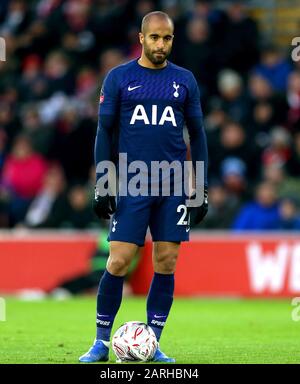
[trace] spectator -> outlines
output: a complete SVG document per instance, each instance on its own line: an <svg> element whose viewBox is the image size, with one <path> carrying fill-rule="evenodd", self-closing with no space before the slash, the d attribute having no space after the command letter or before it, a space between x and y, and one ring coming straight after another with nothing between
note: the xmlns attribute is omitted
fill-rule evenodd
<svg viewBox="0 0 300 384"><path fill-rule="evenodd" d="M252 72L249 77L248 84L248 90L251 102L251 112L255 109L256 105L262 103L268 103L272 108L273 113L272 116L272 120L274 124L283 124L286 122L287 116L288 107L285 98L281 95L275 92L270 82L259 74Z"/></svg>
<svg viewBox="0 0 300 384"><path fill-rule="evenodd" d="M9 197L8 190L7 192L2 184L1 186L1 178L3 165L5 161L6 154L6 150L7 136L3 129L0 129L0 228L7 228L9 225L9 208L8 210L9 204Z"/></svg>
<svg viewBox="0 0 300 384"><path fill-rule="evenodd" d="M229 117L222 108L220 99L216 98L212 98L211 102L209 104L208 108L207 115L205 118L205 126L208 134L211 132L219 133L219 132L224 124L228 122L229 118ZM213 141L217 141L214 138Z"/></svg>
<svg viewBox="0 0 300 384"><path fill-rule="evenodd" d="M61 29L61 43L64 51L77 66L86 65L86 64L95 60L97 53L96 30L97 26L92 11L92 2L89 0L81 1L83 0L66 0L62 11L63 23Z"/></svg>
<svg viewBox="0 0 300 384"><path fill-rule="evenodd" d="M218 179L221 168L221 164L226 158L231 157L237 158L243 161L245 165L245 176L254 179L257 177L257 171L259 158L257 156L257 151L252 142L247 141L246 137L246 133L242 126L238 123L233 121L228 121L221 129L217 143L209 143L209 152L214 154L213 161L210 162L211 177L216 176Z"/></svg>
<svg viewBox="0 0 300 384"><path fill-rule="evenodd" d="M0 129L0 178L1 176L2 170L4 163L6 154L6 150L7 136L4 130L2 129Z"/></svg>
<svg viewBox="0 0 300 384"><path fill-rule="evenodd" d="M241 159L232 157L227 157L221 164L221 173L222 181L227 191L233 196L241 201L247 197L247 184L245 175L246 171L246 165Z"/></svg>
<svg viewBox="0 0 300 384"><path fill-rule="evenodd" d="M266 230L273 230L278 229L279 224L280 220L279 211L279 204L276 191L271 183L264 182L259 184L255 192L255 200L251 202L244 205L235 220L232 227L234 231L257 230L265 231Z"/></svg>
<svg viewBox="0 0 300 384"><path fill-rule="evenodd" d="M242 74L244 74L251 69L257 61L259 52L258 45L258 32L256 22L247 15L244 1L231 0L227 2L228 4L226 11L227 21L223 29L221 39L221 43L218 50L218 58L220 66L230 68L237 71Z"/></svg>
<svg viewBox="0 0 300 384"><path fill-rule="evenodd" d="M299 231L300 229L300 217L297 206L297 202L295 198L291 197L286 197L280 202L279 211L280 216L279 229L284 230L295 230Z"/></svg>
<svg viewBox="0 0 300 384"><path fill-rule="evenodd" d="M0 103L0 129L4 131L6 136L7 136L7 144L8 148L10 148L12 143L19 132L20 130L20 124L19 120L16 116L12 107L7 103Z"/></svg>
<svg viewBox="0 0 300 384"><path fill-rule="evenodd" d="M195 0L193 6L188 9L188 12L184 13L182 17L175 18L175 32L176 30L175 50L179 49L178 54L178 58L180 58L180 45L182 48L185 44L185 32L187 25L190 21L200 19L204 21L208 26L210 33L211 43L217 48L220 41L224 32L225 22L226 24L227 19L223 11L213 6L213 2L209 0ZM179 44L177 45L176 40Z"/></svg>
<svg viewBox="0 0 300 384"><path fill-rule="evenodd" d="M8 5L8 8L6 16L0 28L0 33L2 36L7 34L20 35L26 30L30 24L32 17L28 3L24 0L11 0Z"/></svg>
<svg viewBox="0 0 300 384"><path fill-rule="evenodd" d="M234 120L241 123L245 123L247 121L249 112L249 101L244 92L244 89L242 79L238 73L228 69L224 69L219 73L218 78L218 88L221 98L221 106L224 111Z"/></svg>
<svg viewBox="0 0 300 384"><path fill-rule="evenodd" d="M186 41L181 50L179 63L185 67L190 68L200 85L200 91L202 95L202 100L205 101L205 97L210 94L212 94L216 87L214 81L217 71L214 67L215 60L214 55L214 50L210 40L210 33L209 26L206 20L201 18L193 18L188 22L186 32Z"/></svg>
<svg viewBox="0 0 300 384"><path fill-rule="evenodd" d="M79 182L86 182L88 178L89 170L94 161L93 156L93 149L95 135L97 126L92 120L87 118L81 119L75 105L69 105L67 108L66 106L60 115L60 119L56 122L54 139L51 153L51 157L58 160L62 166L67 179L70 183Z"/></svg>
<svg viewBox="0 0 300 384"><path fill-rule="evenodd" d="M251 97L253 101L267 101L271 99L274 94L273 88L272 87L269 81L260 75L258 74L251 73L249 77L248 85L250 97Z"/></svg>
<svg viewBox="0 0 300 384"><path fill-rule="evenodd" d="M102 52L99 59L100 80L101 84L106 74L114 67L121 64L125 61L125 57L121 50L119 49L111 48Z"/></svg>
<svg viewBox="0 0 300 384"><path fill-rule="evenodd" d="M74 78L71 69L69 60L66 55L62 52L58 51L54 51L48 55L45 61L44 69L44 73L46 77L48 92L48 97L57 92L62 92L67 95L71 95L74 91Z"/></svg>
<svg viewBox="0 0 300 384"><path fill-rule="evenodd" d="M45 159L40 155L34 152L30 140L27 136L21 135L16 138L11 151L8 155L4 163L2 179L3 184L11 194L10 209L11 207L12 222L17 223L23 219L30 204L33 198L37 195L41 188L47 169L47 165Z"/></svg>
<svg viewBox="0 0 300 384"><path fill-rule="evenodd" d="M192 11L190 18L196 18L194 19L200 18L204 20L208 23L209 28L211 32L211 40L212 44L217 45L222 38L227 20L226 15L221 9L218 9L213 6L213 2L210 0L195 0L194 7Z"/></svg>
<svg viewBox="0 0 300 384"><path fill-rule="evenodd" d="M24 225L25 225L31 228L56 228L60 226L64 219L64 215L66 211L67 201L65 193L65 179L61 168L57 166L52 166L48 171L45 177L42 189L41 190L31 203L26 214Z"/></svg>
<svg viewBox="0 0 300 384"><path fill-rule="evenodd" d="M87 67L83 67L78 73L77 77L76 78L76 85L75 94L77 98L83 100L87 100L96 93L96 89L97 91L99 87L97 80L96 72L91 68Z"/></svg>
<svg viewBox="0 0 300 384"><path fill-rule="evenodd" d="M247 130L250 136L251 133L254 139L257 146L263 149L269 144L269 134L274 124L274 110L272 104L269 102L259 102L253 107L250 123Z"/></svg>
<svg viewBox="0 0 300 384"><path fill-rule="evenodd" d="M288 160L287 163L287 169L291 176L295 177L299 177L300 173L300 132L298 132L294 135L294 139L293 141L291 155Z"/></svg>
<svg viewBox="0 0 300 384"><path fill-rule="evenodd" d="M88 192L85 186L79 184L72 187L71 188L68 194L68 204L65 211L64 218L63 222L61 223L61 227L66 228L81 229L85 229L94 227L99 227L98 221L96 217L91 209L90 204L88 197Z"/></svg>
<svg viewBox="0 0 300 384"><path fill-rule="evenodd" d="M220 181L216 180L210 183L209 191L209 195L210 203L208 212L205 221L204 221L198 225L198 228L203 229L227 229L231 227L233 220L237 213L239 208L239 200L228 191Z"/></svg>
<svg viewBox="0 0 300 384"><path fill-rule="evenodd" d="M276 163L273 163L267 164L263 166L262 171L263 180L272 184L278 190L282 184L286 182L286 175L284 171L284 166L283 168L282 164L274 162Z"/></svg>
<svg viewBox="0 0 300 384"><path fill-rule="evenodd" d="M292 69L287 59L282 56L279 51L275 46L269 46L263 50L260 63L254 67L254 73L258 74L266 79L271 85L274 90L278 92L283 92L286 90L288 77Z"/></svg>
<svg viewBox="0 0 300 384"><path fill-rule="evenodd" d="M291 131L296 130L299 125L300 119L300 71L293 71L289 76L288 81L287 96L286 94L288 106L288 125Z"/></svg>
<svg viewBox="0 0 300 384"><path fill-rule="evenodd" d="M33 106L28 105L23 111L22 120L23 129L22 129L21 133L25 134L30 140L34 151L48 158L53 139L54 134L52 125L47 125L42 123L40 116L37 109Z"/></svg>
<svg viewBox="0 0 300 384"><path fill-rule="evenodd" d="M42 60L37 54L28 55L24 60L22 67L22 74L19 87L22 100L31 101L35 101L40 100L46 98L47 94L47 85L46 78L42 71Z"/></svg>
<svg viewBox="0 0 300 384"><path fill-rule="evenodd" d="M275 164L282 166L286 164L289 159L291 155L290 142L290 136L288 132L284 128L280 127L275 127L271 132L270 139L270 143L268 147L264 151L262 155L262 161L264 165Z"/></svg>
<svg viewBox="0 0 300 384"><path fill-rule="evenodd" d="M291 177L286 171L284 167L279 163L274 162L274 164L269 164L264 166L262 172L264 180L271 183L276 189L278 193L278 198L284 198L287 196L292 196L296 198L299 194L300 188L300 182L299 178L295 177Z"/></svg>

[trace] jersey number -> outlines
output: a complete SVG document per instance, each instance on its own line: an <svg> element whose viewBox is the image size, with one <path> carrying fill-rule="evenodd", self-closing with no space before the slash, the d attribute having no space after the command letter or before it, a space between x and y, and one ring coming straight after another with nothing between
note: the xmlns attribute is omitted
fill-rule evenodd
<svg viewBox="0 0 300 384"><path fill-rule="evenodd" d="M183 204L182 204L177 207L177 211L178 213L182 211L183 211L182 215L177 223L177 225L188 225L188 221L186 220L185 219L187 215L188 211L187 212L187 207Z"/></svg>

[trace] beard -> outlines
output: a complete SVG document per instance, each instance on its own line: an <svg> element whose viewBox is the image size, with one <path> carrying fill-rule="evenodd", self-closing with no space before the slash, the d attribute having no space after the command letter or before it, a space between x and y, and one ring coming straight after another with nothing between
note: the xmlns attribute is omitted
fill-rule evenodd
<svg viewBox="0 0 300 384"><path fill-rule="evenodd" d="M144 52L147 58L155 65L159 65L164 63L164 62L169 56L171 52L171 48L167 51L152 51L148 48L145 45L144 47Z"/></svg>

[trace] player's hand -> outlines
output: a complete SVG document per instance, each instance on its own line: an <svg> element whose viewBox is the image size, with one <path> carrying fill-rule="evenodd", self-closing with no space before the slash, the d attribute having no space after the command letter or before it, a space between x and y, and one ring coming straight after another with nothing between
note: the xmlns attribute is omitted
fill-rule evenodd
<svg viewBox="0 0 300 384"><path fill-rule="evenodd" d="M188 209L190 216L190 227L192 227L198 224L203 220L206 215L208 211L208 190L205 186L204 191L204 199L202 205L197 207L188 207ZM191 199L195 199L195 195L194 194L191 198Z"/></svg>
<svg viewBox="0 0 300 384"><path fill-rule="evenodd" d="M93 209L96 215L101 219L110 219L110 215L112 215L116 210L116 206L115 197L113 196L107 195L103 196L99 195L96 188L95 189L95 196L93 202Z"/></svg>

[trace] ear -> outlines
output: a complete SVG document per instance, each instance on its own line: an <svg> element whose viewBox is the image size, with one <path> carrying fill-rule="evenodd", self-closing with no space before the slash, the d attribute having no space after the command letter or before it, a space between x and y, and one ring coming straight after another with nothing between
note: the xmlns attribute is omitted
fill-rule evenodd
<svg viewBox="0 0 300 384"><path fill-rule="evenodd" d="M140 44L142 44L143 46L144 40L144 36L142 32L139 32L139 38Z"/></svg>

